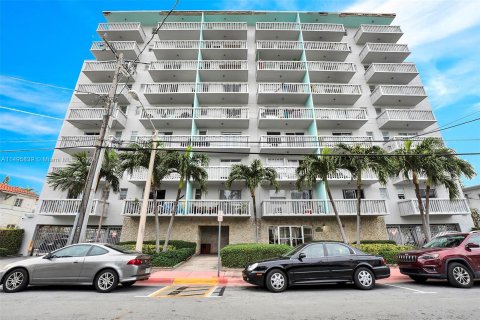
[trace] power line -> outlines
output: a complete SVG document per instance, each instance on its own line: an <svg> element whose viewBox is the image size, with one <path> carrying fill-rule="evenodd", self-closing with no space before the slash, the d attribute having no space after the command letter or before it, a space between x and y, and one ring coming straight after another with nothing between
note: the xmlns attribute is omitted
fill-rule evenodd
<svg viewBox="0 0 480 320"><path fill-rule="evenodd" d="M454 125L442 128L438 128L421 134L418 134L412 137L409 138L411 139L428 134L437 132L445 130L456 127L480 120L480 116L479 118L477 118L467 121Z"/></svg>
<svg viewBox="0 0 480 320"><path fill-rule="evenodd" d="M64 120L63 118L59 118L47 115L40 114L23 110L13 108L2 106L0 106L0 109L6 109L6 110L18 112L23 113L40 117L48 118L50 119L63 121Z"/></svg>

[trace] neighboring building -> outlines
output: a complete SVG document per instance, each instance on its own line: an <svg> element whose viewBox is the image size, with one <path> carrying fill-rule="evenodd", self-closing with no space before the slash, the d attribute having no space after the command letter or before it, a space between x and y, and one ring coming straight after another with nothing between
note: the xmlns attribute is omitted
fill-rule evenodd
<svg viewBox="0 0 480 320"><path fill-rule="evenodd" d="M339 238L337 226L320 182L313 193L295 190L295 168L305 154L315 153L339 143L378 144L391 151L403 144L400 139L438 128L415 64L405 61L410 53L408 46L398 41L403 34L399 26L390 25L395 15L304 12L212 11L178 11L171 15L141 56L135 74L126 88L120 84L118 91L118 106L110 135L125 141L145 141L152 138L151 120L160 131L166 148L183 149L188 145L210 153L208 194L201 194L188 182L174 226L173 238L195 241L203 252L216 252L216 215L219 209L224 211L224 243L241 243L254 241L252 202L248 192L240 182L227 191L225 183L232 163L248 164L257 157L278 171L281 190L277 194L265 185L257 191L257 204L260 220L262 242L296 244L304 241ZM114 70L114 54L101 42L94 42L91 51L96 60L85 61L56 146L68 148L54 152L54 157L65 157L82 150L92 151L102 116L102 96L107 94ZM418 243L423 241L415 195L410 182L398 177L382 187L374 174L367 172L363 178L362 239L393 239L401 243ZM107 23L101 23L97 28L126 59L133 60L147 43L158 24L166 14L165 10L136 12L104 12ZM104 241L136 240L139 212L146 174L141 170L123 177L120 194L110 193L105 221ZM66 199L66 195L45 185L41 194L41 202L26 238L35 237L34 249L47 233L59 237L70 230L80 199ZM448 230L470 230L472 224L466 199L449 200L447 190L438 186L431 193L433 234ZM355 237L355 188L348 173L343 171L331 178L332 192L350 240ZM165 234L178 180L178 176L170 176L163 182L164 190L159 192L161 233ZM154 239L153 213L150 209L146 232L146 239ZM146 112L126 93L130 87L138 92ZM89 221L91 235L98 221L98 200ZM422 136L441 137L438 132Z"/></svg>
<svg viewBox="0 0 480 320"><path fill-rule="evenodd" d="M472 219L477 219L476 227L480 227L480 185L474 185L472 186L463 188L463 193L468 202L469 206L472 211Z"/></svg>
<svg viewBox="0 0 480 320"><path fill-rule="evenodd" d="M0 183L0 228L18 228L23 219L32 218L38 198L37 194L27 189L22 188L9 185L5 180L4 182Z"/></svg>

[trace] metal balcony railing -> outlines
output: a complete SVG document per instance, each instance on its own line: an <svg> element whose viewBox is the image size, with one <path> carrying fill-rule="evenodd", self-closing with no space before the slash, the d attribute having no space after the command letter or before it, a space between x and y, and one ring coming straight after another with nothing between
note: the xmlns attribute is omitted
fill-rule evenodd
<svg viewBox="0 0 480 320"><path fill-rule="evenodd" d="M238 217L246 217L250 216L250 205L249 201L241 200L189 200L188 202L184 201L180 201L177 208L176 216L217 216L219 211L223 211L223 216ZM123 215L134 216L139 216L141 206L141 202L133 200L126 200L123 209ZM174 200L157 200L157 204L158 214L162 216L169 216L172 214L174 207ZM154 216L154 205L153 200L149 200L147 208L147 215Z"/></svg>
<svg viewBox="0 0 480 320"><path fill-rule="evenodd" d="M203 82L201 83L197 83L197 92L200 93L248 93L248 83L240 83L224 82L220 83L216 82Z"/></svg>
<svg viewBox="0 0 480 320"><path fill-rule="evenodd" d="M402 33L402 29L398 26L384 25L375 25L361 24L359 30L360 30L364 32L375 33Z"/></svg>
<svg viewBox="0 0 480 320"><path fill-rule="evenodd" d="M118 51L131 50L138 51L139 49L137 43L134 41L111 41L110 44L114 49ZM101 51L106 50L110 50L106 43L102 41L96 41L92 43L91 51L92 50L99 50Z"/></svg>
<svg viewBox="0 0 480 320"><path fill-rule="evenodd" d="M257 64L257 70L271 70L292 71L299 71L306 70L306 63L302 61L258 61Z"/></svg>
<svg viewBox="0 0 480 320"><path fill-rule="evenodd" d="M360 60L363 61L368 53L371 52L394 53L410 53L410 52L407 45L403 44L381 43L366 43L359 55L360 56Z"/></svg>
<svg viewBox="0 0 480 320"><path fill-rule="evenodd" d="M268 106L264 107L260 107L258 117L260 119L313 119L313 114L311 109L307 109L303 106L294 107L272 106Z"/></svg>
<svg viewBox="0 0 480 320"><path fill-rule="evenodd" d="M256 25L256 30L300 30L300 24L295 22L257 22Z"/></svg>
<svg viewBox="0 0 480 320"><path fill-rule="evenodd" d="M316 32L321 31L336 32L340 32L344 33L345 31L344 26L343 24L323 23L301 23L301 27L302 31L307 32L311 31Z"/></svg>
<svg viewBox="0 0 480 320"><path fill-rule="evenodd" d="M249 111L248 107L235 106L223 107L207 107L203 106L194 110L194 117L198 119L248 119L248 111Z"/></svg>
<svg viewBox="0 0 480 320"><path fill-rule="evenodd" d="M125 31L138 30L142 30L141 23L139 22L119 22L117 23L100 23L98 26L97 31Z"/></svg>
<svg viewBox="0 0 480 320"><path fill-rule="evenodd" d="M351 72L356 72L356 68L354 63L336 62L314 61L309 61L308 63L308 67L309 71L330 71Z"/></svg>
<svg viewBox="0 0 480 320"><path fill-rule="evenodd" d="M89 147L94 148L97 140L99 136L97 135L78 135L74 136L61 136L60 139L59 147L62 148Z"/></svg>
<svg viewBox="0 0 480 320"><path fill-rule="evenodd" d="M278 93L297 94L301 93L306 94L310 92L308 84L302 83L258 83L258 93Z"/></svg>
<svg viewBox="0 0 480 320"><path fill-rule="evenodd" d="M373 146L373 138L369 136L318 136L319 141L321 147L325 147L332 148L341 143L348 145L356 145Z"/></svg>
<svg viewBox="0 0 480 320"><path fill-rule="evenodd" d="M82 72L83 71L115 71L116 66L116 62L110 61L103 62L101 61L86 61L83 66Z"/></svg>
<svg viewBox="0 0 480 320"><path fill-rule="evenodd" d="M338 95L336 94L361 95L361 85L338 84L316 83L312 83L310 84L312 94L333 94Z"/></svg>
<svg viewBox="0 0 480 320"><path fill-rule="evenodd" d="M367 113L365 109L343 108L315 108L315 115L316 119L333 120L368 120Z"/></svg>
<svg viewBox="0 0 480 320"><path fill-rule="evenodd" d="M420 144L425 138L426 137L414 137L410 138L405 136L395 136L390 140L384 143L383 148L389 152L399 149L403 148L405 145L405 141L410 140L412 141L411 148L414 148Z"/></svg>
<svg viewBox="0 0 480 320"><path fill-rule="evenodd" d="M201 26L201 22L165 22L161 27L161 29L166 30L200 30Z"/></svg>
<svg viewBox="0 0 480 320"><path fill-rule="evenodd" d="M350 52L350 48L347 43L339 42L331 42L309 41L304 41L304 46L305 50L315 50L336 51L346 51Z"/></svg>
<svg viewBox="0 0 480 320"><path fill-rule="evenodd" d="M188 119L193 117L193 108L189 107L176 107L174 108L169 107L165 108L146 108L143 110L140 119L160 119L164 118L175 119Z"/></svg>
<svg viewBox="0 0 480 320"><path fill-rule="evenodd" d="M261 135L260 138L260 147L267 148L273 148L271 147L280 148L313 148L317 147L317 142L315 136L305 135L294 136L288 135Z"/></svg>
<svg viewBox="0 0 480 320"><path fill-rule="evenodd" d="M365 73L365 76L368 80L375 72L388 73L413 73L418 74L418 71L414 63L372 63Z"/></svg>
<svg viewBox="0 0 480 320"><path fill-rule="evenodd" d="M197 60L164 60L162 61L155 61L150 63L149 67L149 71L158 70L196 70L197 68L197 64L198 64Z"/></svg>
<svg viewBox="0 0 480 320"><path fill-rule="evenodd" d="M143 94L155 94L178 93L191 93L195 92L195 83L182 83L179 82L175 83L170 83L148 84L144 84L143 89Z"/></svg>
<svg viewBox="0 0 480 320"><path fill-rule="evenodd" d="M429 213L433 215L444 215L465 214L470 214L470 211L468 203L466 199L442 199L434 198L429 201L430 204ZM419 205L417 199L410 199L412 200L399 201L398 206L400 211L400 215L404 216L413 215L420 215ZM425 207L425 199L423 199L423 204Z"/></svg>
<svg viewBox="0 0 480 320"><path fill-rule="evenodd" d="M411 110L389 109L385 109L377 118L378 127L382 127L386 122L391 121L436 121L435 117L432 111L428 110Z"/></svg>
<svg viewBox="0 0 480 320"><path fill-rule="evenodd" d="M269 49L288 50L301 50L303 49L302 42L296 41L271 41L265 40L263 41L256 41L257 49Z"/></svg>
<svg viewBox="0 0 480 320"><path fill-rule="evenodd" d="M201 42L201 49L223 49L221 50L228 49L247 49L247 45L246 41L242 40L205 40Z"/></svg>
<svg viewBox="0 0 480 320"><path fill-rule="evenodd" d="M160 41L155 41L154 43L153 50L170 49L198 49L200 46L200 41L196 40L162 40Z"/></svg>
<svg viewBox="0 0 480 320"><path fill-rule="evenodd" d="M48 215L64 215L69 216L78 214L81 201L81 199L53 199L49 200L42 200L39 211L39 214ZM103 204L103 200L93 200L93 203L90 215L101 215ZM108 203L106 201L105 214L108 212Z"/></svg>
<svg viewBox="0 0 480 320"><path fill-rule="evenodd" d="M102 119L106 112L107 111L103 108L71 108L68 115L67 119L70 120L79 120ZM116 108L113 113L112 115L114 119L118 118L120 114L123 118L127 116L118 108Z"/></svg>
<svg viewBox="0 0 480 320"><path fill-rule="evenodd" d="M137 168L133 170L131 174L128 174L128 180L131 181L146 181L146 179L148 172L147 168ZM180 179L180 175L177 173L173 173L163 178L164 181L177 181Z"/></svg>
<svg viewBox="0 0 480 320"><path fill-rule="evenodd" d="M382 96L414 96L426 97L426 93L423 86L396 85L380 85L375 87L375 88L371 95L371 100L375 102Z"/></svg>
<svg viewBox="0 0 480 320"><path fill-rule="evenodd" d="M207 22L203 23L203 30L247 30L247 23L241 22Z"/></svg>
<svg viewBox="0 0 480 320"><path fill-rule="evenodd" d="M202 70L248 70L248 62L245 60L204 60L199 62L199 69Z"/></svg>

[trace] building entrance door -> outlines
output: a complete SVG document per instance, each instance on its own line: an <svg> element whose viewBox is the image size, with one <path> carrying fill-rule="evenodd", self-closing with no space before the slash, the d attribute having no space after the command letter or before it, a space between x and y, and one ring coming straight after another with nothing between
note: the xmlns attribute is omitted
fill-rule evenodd
<svg viewBox="0 0 480 320"><path fill-rule="evenodd" d="M200 238L200 254L216 254L218 251L218 226L199 226ZM221 248L222 248L229 244L229 226L221 226Z"/></svg>

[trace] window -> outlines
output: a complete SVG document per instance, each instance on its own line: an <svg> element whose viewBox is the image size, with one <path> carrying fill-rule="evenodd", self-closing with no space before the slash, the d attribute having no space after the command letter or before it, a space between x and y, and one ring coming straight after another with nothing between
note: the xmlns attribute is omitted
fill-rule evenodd
<svg viewBox="0 0 480 320"><path fill-rule="evenodd" d="M283 158L267 158L267 162L266 160L268 166L282 166L284 165L284 161Z"/></svg>
<svg viewBox="0 0 480 320"><path fill-rule="evenodd" d="M108 253L108 250L106 250L100 247L96 246L92 246L91 250L88 252L87 256L97 256L102 255Z"/></svg>
<svg viewBox="0 0 480 320"><path fill-rule="evenodd" d="M220 200L241 200L241 190L220 190Z"/></svg>
<svg viewBox="0 0 480 320"><path fill-rule="evenodd" d="M332 132L332 136L352 136L352 133L350 132Z"/></svg>
<svg viewBox="0 0 480 320"><path fill-rule="evenodd" d="M469 238L468 243L474 243L480 245L480 235L472 235L470 239Z"/></svg>
<svg viewBox="0 0 480 320"><path fill-rule="evenodd" d="M78 257L84 257L91 247L91 245L74 245L54 252L51 257L57 258Z"/></svg>
<svg viewBox="0 0 480 320"><path fill-rule="evenodd" d="M389 132L382 132L383 140L385 141L389 141L390 139L390 137Z"/></svg>
<svg viewBox="0 0 480 320"><path fill-rule="evenodd" d="M328 254L328 256L342 256L351 255L352 253L350 249L344 245L340 244L332 243L328 243L330 244L325 244Z"/></svg>
<svg viewBox="0 0 480 320"><path fill-rule="evenodd" d="M21 207L23 202L23 199L17 198L15 201L14 206L19 207Z"/></svg>
<svg viewBox="0 0 480 320"><path fill-rule="evenodd" d="M295 200L300 199L311 199L310 194L311 193L307 190L303 190L305 191L292 191L291 194L291 199Z"/></svg>
<svg viewBox="0 0 480 320"><path fill-rule="evenodd" d="M343 198L346 199L357 199L357 190L355 189L344 189L343 192ZM362 189L360 194L360 198L362 199L366 198L364 196L364 190Z"/></svg>
<svg viewBox="0 0 480 320"><path fill-rule="evenodd" d="M380 195L381 199L387 199L388 201L389 197L387 188L379 188Z"/></svg>
<svg viewBox="0 0 480 320"><path fill-rule="evenodd" d="M127 197L128 189L126 188L121 188L119 194L119 200L125 200Z"/></svg>
<svg viewBox="0 0 480 320"><path fill-rule="evenodd" d="M367 131L366 134L368 137L372 137L373 140L374 137L373 132L371 131Z"/></svg>
<svg viewBox="0 0 480 320"><path fill-rule="evenodd" d="M115 131L115 139L117 140L121 140L122 135L122 131Z"/></svg>
<svg viewBox="0 0 480 320"><path fill-rule="evenodd" d="M163 200L165 199L166 191L167 190L159 190L155 191L157 192L156 196L157 200ZM149 199L153 199L153 191L151 191L149 195Z"/></svg>
<svg viewBox="0 0 480 320"><path fill-rule="evenodd" d="M301 252L305 254L307 259L321 258L325 256L324 248L323 244L314 244L306 247L306 248Z"/></svg>
<svg viewBox="0 0 480 320"><path fill-rule="evenodd" d="M405 192L403 187L398 187L397 185L396 190L398 199L405 199Z"/></svg>
<svg viewBox="0 0 480 320"><path fill-rule="evenodd" d="M312 228L304 226L269 226L269 244L285 244L293 246L296 246L305 242L312 241Z"/></svg>
<svg viewBox="0 0 480 320"><path fill-rule="evenodd" d="M380 108L375 108L376 114L377 116L381 114L382 113L382 109Z"/></svg>
<svg viewBox="0 0 480 320"><path fill-rule="evenodd" d="M202 192L201 189L195 189L195 200L201 200L202 196Z"/></svg>
<svg viewBox="0 0 480 320"><path fill-rule="evenodd" d="M429 198L437 198L435 189L430 189L429 196ZM426 189L420 189L420 192L421 198L426 198Z"/></svg>
<svg viewBox="0 0 480 320"><path fill-rule="evenodd" d="M138 131L131 131L130 140L132 141L136 141L138 136Z"/></svg>

